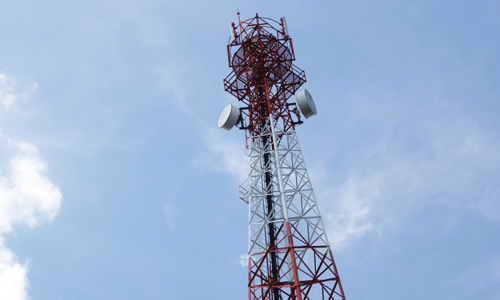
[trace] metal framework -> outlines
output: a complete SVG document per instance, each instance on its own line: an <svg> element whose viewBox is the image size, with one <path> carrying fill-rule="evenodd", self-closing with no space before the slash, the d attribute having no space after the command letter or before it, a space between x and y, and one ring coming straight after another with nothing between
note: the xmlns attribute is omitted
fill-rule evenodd
<svg viewBox="0 0 500 300"><path fill-rule="evenodd" d="M293 64L295 58L291 39L288 35L284 18L278 22L257 16L242 22L238 13L239 25L231 24L231 40L228 46L229 65L233 70L224 81L225 89L246 105L241 110L242 117L240 129L245 129L249 169L247 179L240 187L240 198L249 206L249 261L248 294L249 300L271 300L346 299L328 241L309 177L295 131L295 125L302 122L293 120L290 108L295 104L286 102L306 80L305 73Z"/></svg>

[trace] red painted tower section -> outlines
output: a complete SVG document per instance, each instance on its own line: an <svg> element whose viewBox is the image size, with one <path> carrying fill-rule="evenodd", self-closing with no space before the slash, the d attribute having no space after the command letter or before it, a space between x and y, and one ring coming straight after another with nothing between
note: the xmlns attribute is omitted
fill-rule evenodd
<svg viewBox="0 0 500 300"><path fill-rule="evenodd" d="M299 146L295 136L295 125L301 123L297 113L291 113L295 103L288 103L288 99L306 82L305 72L293 64L295 57L292 41L288 34L284 18L278 22L270 19L257 16L241 22L238 12L238 24L231 23L231 40L227 47L229 64L233 71L224 80L224 89L242 102L240 129L245 129L247 140L247 148L252 147L261 153L258 162L262 175L253 185L261 184L262 202L249 192L247 197L251 213L261 218L262 222L250 222L250 226L261 224L256 230L250 229L249 272L249 300L273 300L346 299L311 187L310 191L302 186L310 186L307 171L303 165ZM292 165L299 160L298 165L290 168L289 172L285 174L287 164ZM260 232L264 232L266 237L256 237ZM293 154L286 154L280 147Z"/></svg>

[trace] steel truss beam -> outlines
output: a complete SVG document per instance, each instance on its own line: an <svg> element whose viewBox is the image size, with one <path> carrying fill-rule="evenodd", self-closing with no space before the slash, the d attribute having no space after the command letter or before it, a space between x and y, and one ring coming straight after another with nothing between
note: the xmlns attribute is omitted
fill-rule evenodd
<svg viewBox="0 0 500 300"><path fill-rule="evenodd" d="M249 206L249 299L273 299L271 291L277 287L280 291L280 299L345 299L344 294L325 231L313 190L295 131L291 130L285 131L275 123L272 114L260 135L251 138L248 153L249 167L248 180L240 187L241 197ZM272 190L266 191L264 173L272 173ZM274 252L277 259L278 274L272 273L271 256ZM270 211L265 201L269 195L275 200ZM272 238L269 233L269 223L277 229ZM266 164L263 157L267 154L271 158ZM265 145L261 142L266 139L270 142Z"/></svg>

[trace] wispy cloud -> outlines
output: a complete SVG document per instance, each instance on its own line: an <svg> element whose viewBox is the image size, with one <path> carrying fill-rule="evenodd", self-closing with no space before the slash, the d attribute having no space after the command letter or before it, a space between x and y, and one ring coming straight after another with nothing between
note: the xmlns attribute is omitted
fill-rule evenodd
<svg viewBox="0 0 500 300"><path fill-rule="evenodd" d="M206 128L203 137L204 144L208 148L208 152L199 153L193 162L195 165L214 172L227 172L235 176L235 177L240 183L244 181L247 176L246 159L243 142L232 137L222 130L215 128Z"/></svg>
<svg viewBox="0 0 500 300"><path fill-rule="evenodd" d="M310 170L317 196L321 204L329 238L333 247L339 249L350 246L358 240L369 237L383 237L384 233L421 228L450 228L460 222L452 210L458 210L465 214L477 214L488 220L495 222L500 221L500 189L497 184L500 167L499 140L489 132L477 130L475 121L471 121L467 126L459 124L460 115L446 117L447 126L426 126L417 133L407 129L401 133L407 137L390 135L375 142L372 147L360 149L359 145L353 144L353 154L343 157L352 163L345 170L339 171L324 166L333 164L329 159L317 160ZM436 210L439 206L445 212L434 218L433 214L427 213L427 220L420 217L423 211ZM404 143L409 143L409 137L419 135L419 143L410 148L405 148ZM467 130L456 130L465 126ZM401 127L405 124L401 119ZM437 120L427 120L432 123Z"/></svg>
<svg viewBox="0 0 500 300"><path fill-rule="evenodd" d="M20 100L25 100L29 97L29 93L34 92L38 87L37 83L30 84L32 85L28 87L24 87L25 92L19 92L16 88L17 84L16 80L3 74L0 74L0 103L4 109L9 110L14 107L16 102Z"/></svg>
<svg viewBox="0 0 500 300"><path fill-rule="evenodd" d="M445 280L439 285L440 289L450 294L448 299L469 299L477 295L480 291L489 290L492 297L486 299L497 299L500 295L497 288L500 283L500 257L491 257L483 263L463 271L453 278Z"/></svg>
<svg viewBox="0 0 500 300"><path fill-rule="evenodd" d="M8 77L4 74L0 74L0 102L4 107L4 108L8 109L13 106L16 101L17 101L19 97L18 96L14 94L14 88L16 84L16 82L12 79Z"/></svg>
<svg viewBox="0 0 500 300"><path fill-rule="evenodd" d="M6 172L0 165L0 299L9 299L16 300L27 299L27 290L29 283L27 276L28 270L27 263L21 263L15 254L5 244L5 236L17 225L25 224L32 228L52 220L58 213L62 199L62 195L58 187L46 177L47 165L40 155L36 146L27 142L14 139L0 131L0 155L5 156L10 156ZM11 89L13 80L0 73L0 81L5 81L6 85L0 87L5 89L0 91L1 99L5 109L10 109L15 105L16 97Z"/></svg>
<svg viewBox="0 0 500 300"><path fill-rule="evenodd" d="M168 201L163 204L163 209L166 216L166 220L167 226L171 229L175 228L174 227L174 222L175 216L177 211L173 202L172 201Z"/></svg>
<svg viewBox="0 0 500 300"><path fill-rule="evenodd" d="M322 214L325 220L327 235L333 249L343 249L368 233L374 231L373 220L373 206L380 196L379 186L382 179L378 176L374 176L367 178L360 178L352 173L348 179L341 184L337 185L330 185L325 182L328 176L324 168L320 167L312 169L311 176L315 186L318 186L317 190L317 198L321 205ZM314 171L322 170L318 173Z"/></svg>
<svg viewBox="0 0 500 300"><path fill-rule="evenodd" d="M239 258L238 263L239 263L241 267L248 267L248 263L249 255L247 254L243 254L239 256Z"/></svg>

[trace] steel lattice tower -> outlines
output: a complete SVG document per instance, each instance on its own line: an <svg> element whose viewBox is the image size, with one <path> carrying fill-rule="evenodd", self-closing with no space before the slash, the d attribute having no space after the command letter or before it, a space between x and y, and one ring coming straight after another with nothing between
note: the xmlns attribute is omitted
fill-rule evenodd
<svg viewBox="0 0 500 300"><path fill-rule="evenodd" d="M219 118L219 127L228 130L236 124L245 131L248 162L248 178L240 187L240 198L249 205L249 246L248 253L249 283L249 300L271 300L346 299L343 290L296 134L295 125L301 123L300 112L306 117L316 113L313 101L312 108L296 103L286 102L306 80L305 72L293 64L295 56L284 17L279 22L258 16L242 22L238 12L238 24L230 23L231 37L228 47L228 60L232 71L224 80L224 89L246 105L239 109L228 105ZM226 121L226 129L221 125Z"/></svg>

